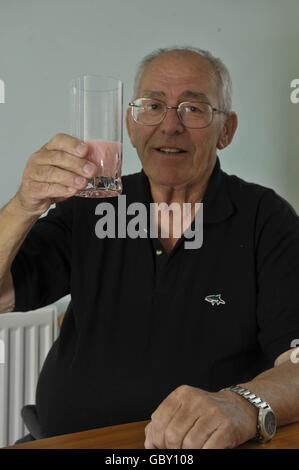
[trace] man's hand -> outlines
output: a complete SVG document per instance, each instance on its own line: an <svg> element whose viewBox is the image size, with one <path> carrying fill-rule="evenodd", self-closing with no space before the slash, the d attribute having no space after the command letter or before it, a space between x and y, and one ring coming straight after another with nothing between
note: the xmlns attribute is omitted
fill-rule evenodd
<svg viewBox="0 0 299 470"><path fill-rule="evenodd" d="M238 446L255 436L256 432L258 410L242 397L231 391L222 391L215 393L210 393L195 387L182 385L169 394L151 416L151 421L145 429L146 438L144 446L148 449L169 449L216 449L233 448Z"/></svg>
<svg viewBox="0 0 299 470"><path fill-rule="evenodd" d="M83 189L87 184L88 180L96 174L97 168L95 164L90 162L85 158L88 152L88 146L72 136L64 134L57 134L37 152L30 157L24 170L22 184L15 198L22 210L29 214L38 216L47 211L52 204L63 200L76 194L79 189Z"/></svg>

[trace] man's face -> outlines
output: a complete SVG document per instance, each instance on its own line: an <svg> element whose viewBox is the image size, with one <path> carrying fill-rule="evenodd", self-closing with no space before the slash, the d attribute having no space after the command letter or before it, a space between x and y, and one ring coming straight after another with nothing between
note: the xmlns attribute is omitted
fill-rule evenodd
<svg viewBox="0 0 299 470"><path fill-rule="evenodd" d="M180 188L197 183L213 168L216 160L216 148L225 133L223 114L214 114L213 121L208 127L201 129L193 129L184 127L178 117L176 109L169 109L165 118L160 124L153 126L147 126L134 122L129 109L127 113L127 127L132 144L136 149L142 164L144 171L152 183ZM177 106L184 101L202 101L210 103L214 108L220 108L220 93L219 80L209 62L195 53L191 52L177 53L169 52L156 58L147 66L140 80L137 97L153 97L163 101L169 106ZM166 153L159 151L160 147L167 147L183 149L184 153ZM199 94L199 98L193 98L191 92Z"/></svg>

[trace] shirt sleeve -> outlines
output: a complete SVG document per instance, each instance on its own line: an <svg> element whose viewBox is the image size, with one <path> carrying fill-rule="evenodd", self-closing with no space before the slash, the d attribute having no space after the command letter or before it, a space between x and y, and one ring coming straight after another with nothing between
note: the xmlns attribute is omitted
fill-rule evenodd
<svg viewBox="0 0 299 470"><path fill-rule="evenodd" d="M269 190L262 198L256 220L256 241L257 291L257 304L258 337L261 347L273 363L280 354L291 348L292 340L299 338L299 304L298 300L299 292L299 219L293 208L273 191Z"/></svg>
<svg viewBox="0 0 299 470"><path fill-rule="evenodd" d="M72 219L73 197L57 204L55 208L49 210L47 215L37 220L21 246L12 264L11 270L14 284L15 294L15 304L14 311L26 311L42 307L50 304L70 293L70 274L71 268L72 246L71 236L72 230Z"/></svg>

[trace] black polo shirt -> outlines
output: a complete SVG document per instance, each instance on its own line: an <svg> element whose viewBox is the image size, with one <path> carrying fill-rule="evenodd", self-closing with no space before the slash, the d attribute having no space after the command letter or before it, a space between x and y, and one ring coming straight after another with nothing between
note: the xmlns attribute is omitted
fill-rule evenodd
<svg viewBox="0 0 299 470"><path fill-rule="evenodd" d="M44 217L38 220L23 244L12 266L16 295L15 311L23 311L49 304L69 293L72 299L63 322L59 337L50 350L39 378L36 397L37 409L41 426L46 436L79 431L85 429L147 419L165 397L179 385L187 384L211 391L249 380L272 366L276 357L289 348L292 340L299 337L298 287L299 283L299 220L291 206L272 190L223 173L218 159L203 200L203 245L197 249L185 249L183 235L168 256L159 241L148 238L98 238L94 229L99 217L95 212L99 203L107 202L114 204L117 214L118 198L92 199L73 197L59 204ZM127 203L142 202L148 207L151 201L148 179L143 172L122 177Z"/></svg>

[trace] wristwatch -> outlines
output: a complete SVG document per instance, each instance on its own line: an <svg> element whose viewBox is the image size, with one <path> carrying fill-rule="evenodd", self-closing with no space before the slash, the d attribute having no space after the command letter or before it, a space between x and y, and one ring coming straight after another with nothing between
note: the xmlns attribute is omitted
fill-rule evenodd
<svg viewBox="0 0 299 470"><path fill-rule="evenodd" d="M223 389L221 391L229 390L237 393L258 408L259 412L258 415L257 428L257 432L253 440L264 443L272 439L275 434L276 430L276 418L274 413L272 409L268 403L264 401L253 393L246 389L238 385L234 385Z"/></svg>

